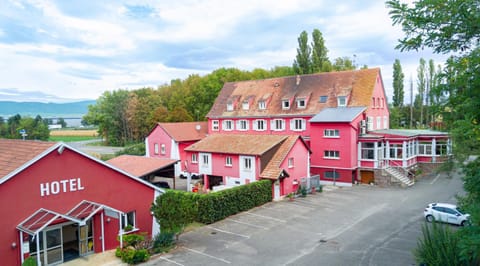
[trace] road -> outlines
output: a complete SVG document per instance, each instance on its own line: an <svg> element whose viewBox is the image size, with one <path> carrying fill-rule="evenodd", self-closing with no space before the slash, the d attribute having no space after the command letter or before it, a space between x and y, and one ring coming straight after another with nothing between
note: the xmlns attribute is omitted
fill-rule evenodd
<svg viewBox="0 0 480 266"><path fill-rule="evenodd" d="M89 144L102 141L99 139L94 139L96 140L92 140L73 142L69 142L66 144L76 149L88 154L94 155L115 154L115 152L122 150L124 148L120 147L103 146L87 145Z"/></svg>
<svg viewBox="0 0 480 266"><path fill-rule="evenodd" d="M168 254L154 256L146 265L403 265L416 265L412 252L416 246L418 238L421 234L421 228L424 223L423 210L429 202L455 202L455 194L463 194L462 181L457 173L453 178L440 175L423 178L410 188L384 188L362 185L346 188L326 188L332 190L289 201L272 202L246 212L235 215L224 220L181 235L177 248Z"/></svg>

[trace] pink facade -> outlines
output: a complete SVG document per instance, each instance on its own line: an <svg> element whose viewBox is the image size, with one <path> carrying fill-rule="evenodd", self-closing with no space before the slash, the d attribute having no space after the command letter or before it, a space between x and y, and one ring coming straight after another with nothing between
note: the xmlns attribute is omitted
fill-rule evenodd
<svg viewBox="0 0 480 266"><path fill-rule="evenodd" d="M171 155L173 149L178 150L178 145L168 133L160 126L156 126L149 135L146 142L147 157L169 158L170 159L180 159L178 158L172 158Z"/></svg>

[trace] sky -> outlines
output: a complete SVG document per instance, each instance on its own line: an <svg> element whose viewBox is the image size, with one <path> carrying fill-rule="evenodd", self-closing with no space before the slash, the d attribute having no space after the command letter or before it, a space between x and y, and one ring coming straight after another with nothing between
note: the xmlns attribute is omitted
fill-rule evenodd
<svg viewBox="0 0 480 266"><path fill-rule="evenodd" d="M0 100L59 102L98 98L106 91L121 89L138 89L144 87L157 87L178 78L185 79L191 74L205 75L221 67L249 70L256 68L270 69L276 66L292 66L298 44L297 38L303 30L308 32L310 42L312 30L318 29L322 32L330 59L347 56L353 59L357 66L380 67L387 95L390 102L392 98L392 66L395 59L400 59L405 77L405 100L409 99L410 76L415 82L419 58L433 59L437 65L445 61L446 56L433 54L428 50L401 53L394 48L403 34L399 26L392 26L384 1L372 0L359 1L355 0L332 1L328 0L244 0L240 1L220 0L184 0L166 1L134 0L76 1L53 0L2 0L0 7Z"/></svg>

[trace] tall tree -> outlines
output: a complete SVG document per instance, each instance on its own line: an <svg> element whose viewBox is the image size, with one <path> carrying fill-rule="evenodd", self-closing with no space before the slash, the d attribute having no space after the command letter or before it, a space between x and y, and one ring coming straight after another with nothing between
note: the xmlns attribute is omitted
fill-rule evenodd
<svg viewBox="0 0 480 266"><path fill-rule="evenodd" d="M312 61L312 73L323 72L330 71L330 62L329 62L327 54L328 54L328 49L326 48L322 34L319 29L314 29L312 33L312 57L311 55Z"/></svg>
<svg viewBox="0 0 480 266"><path fill-rule="evenodd" d="M338 57L337 59L336 57L332 65L332 69L335 71L353 70L356 69L356 68L351 58L347 57Z"/></svg>
<svg viewBox="0 0 480 266"><path fill-rule="evenodd" d="M401 64L399 59L395 59L395 61L393 65L393 106L395 107L399 107L403 106L404 100L404 73L403 73Z"/></svg>
<svg viewBox="0 0 480 266"><path fill-rule="evenodd" d="M307 74L311 73L311 48L308 43L308 35L306 31L303 31L298 38L298 45L296 59L294 60L293 67L296 74Z"/></svg>
<svg viewBox="0 0 480 266"><path fill-rule="evenodd" d="M420 58L419 66L417 69L417 80L418 98L417 103L416 108L420 108L420 116L419 120L420 126L422 126L423 128L424 122L424 104L426 85L426 61L422 58Z"/></svg>

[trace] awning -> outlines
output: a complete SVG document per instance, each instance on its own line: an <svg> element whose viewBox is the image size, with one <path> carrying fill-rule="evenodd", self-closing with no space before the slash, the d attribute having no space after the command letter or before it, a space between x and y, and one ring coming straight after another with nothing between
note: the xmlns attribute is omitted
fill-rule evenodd
<svg viewBox="0 0 480 266"><path fill-rule="evenodd" d="M125 213L105 205L85 200L83 200L69 211L65 214L61 214L54 211L49 210L42 208L38 210L18 225L17 228L22 231L33 236L47 227L52 224L56 224L65 221L70 221L83 225L92 217L97 213L102 210L107 210L115 212L119 214L119 217Z"/></svg>

